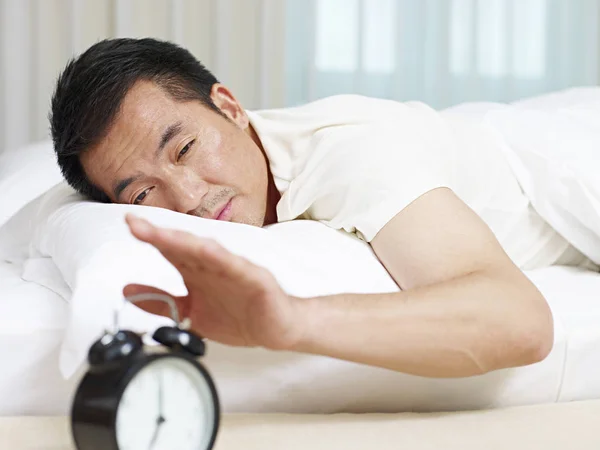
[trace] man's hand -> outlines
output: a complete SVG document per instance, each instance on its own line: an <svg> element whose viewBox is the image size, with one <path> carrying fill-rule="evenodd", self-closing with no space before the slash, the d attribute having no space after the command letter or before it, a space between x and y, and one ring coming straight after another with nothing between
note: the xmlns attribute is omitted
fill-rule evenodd
<svg viewBox="0 0 600 450"><path fill-rule="evenodd" d="M293 347L301 334L296 309L298 300L287 295L268 271L239 256L232 254L212 240L202 238L180 231L157 228L145 220L128 215L126 219L131 231L135 237L156 247L182 274L189 296L175 298L182 316L191 318L193 330L204 337L225 344L237 346L260 346L272 349L283 349ZM137 285L127 285L124 290L125 296L150 292L165 293L152 287ZM149 302L143 309L154 314L168 315L168 309L161 304Z"/></svg>

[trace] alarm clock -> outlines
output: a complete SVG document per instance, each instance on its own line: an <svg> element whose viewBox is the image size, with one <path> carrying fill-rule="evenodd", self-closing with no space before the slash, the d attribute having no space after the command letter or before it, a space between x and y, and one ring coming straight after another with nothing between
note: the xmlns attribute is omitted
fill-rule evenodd
<svg viewBox="0 0 600 450"><path fill-rule="evenodd" d="M118 311L115 315L115 326L91 346L88 355L89 368L79 383L73 400L71 412L71 430L76 447L80 450L205 450L212 449L219 426L220 407L214 382L206 369L197 359L205 354L205 344L201 337L188 330L189 320L181 322L173 299L165 295L155 294L142 294L126 298L130 302L153 300L167 302L176 326L164 326L157 329L151 336L160 346L145 346L141 335L128 330L120 330L118 326Z"/></svg>

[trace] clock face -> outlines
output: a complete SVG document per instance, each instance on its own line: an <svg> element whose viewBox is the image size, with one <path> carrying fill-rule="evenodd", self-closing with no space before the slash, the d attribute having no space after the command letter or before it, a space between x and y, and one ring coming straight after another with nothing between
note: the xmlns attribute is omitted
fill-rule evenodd
<svg viewBox="0 0 600 450"><path fill-rule="evenodd" d="M176 449L187 450L206 449L210 442L215 424L215 411L212 392L202 372L190 362L182 358L170 357L162 357L152 361L137 373L126 387L119 404L116 420L116 434L119 450L169 450Z"/></svg>

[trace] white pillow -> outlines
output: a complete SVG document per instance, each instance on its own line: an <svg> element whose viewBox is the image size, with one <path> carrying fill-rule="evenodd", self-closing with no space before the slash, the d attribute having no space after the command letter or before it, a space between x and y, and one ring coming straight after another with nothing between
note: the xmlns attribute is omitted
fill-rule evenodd
<svg viewBox="0 0 600 450"><path fill-rule="evenodd" d="M38 223L38 213L46 196L42 195L27 204L11 217L0 228L0 261L21 265L26 261L29 256L29 246Z"/></svg>
<svg viewBox="0 0 600 450"><path fill-rule="evenodd" d="M598 97L600 90L599 86L583 86L579 87L574 87L522 99L512 102L511 104L520 108L529 109L538 109L545 110L565 108L582 104L590 101L590 100Z"/></svg>
<svg viewBox="0 0 600 450"><path fill-rule="evenodd" d="M0 155L0 227L12 216L25 205L58 183L63 179L53 151L52 142L48 140L36 143L17 149L11 150Z"/></svg>
<svg viewBox="0 0 600 450"><path fill-rule="evenodd" d="M70 374L82 361L89 344L110 322L115 305L120 304L122 287L129 283L150 284L179 296L186 292L181 276L156 249L133 238L124 221L125 212L133 212L162 226L180 229L216 239L227 248L270 270L287 292L299 296L313 296L346 291L359 292L385 292L398 289L386 270L381 266L368 245L348 234L330 229L321 224L296 222L264 228L203 219L158 208L111 204L102 204L83 200L65 182L52 189L40 199L37 210L24 212L12 218L21 222L27 221L27 212L34 218L35 232L31 235L26 226L22 232L31 239L29 254L30 258L51 257L73 292L71 319L61 365ZM323 237L329 242L330 252L335 251L336 259L343 257L353 262L342 268L323 264ZM317 247L305 245L312 237L314 226L318 228L321 238ZM155 327L155 322L146 322L144 317L137 315L138 323L130 323L134 327ZM0 246L4 237L0 231Z"/></svg>
<svg viewBox="0 0 600 450"><path fill-rule="evenodd" d="M317 222L297 221L279 224L263 229L244 225L205 220L155 208L81 202L66 186L59 186L47 194L32 244L32 257L51 256L72 291L70 317L61 351L60 364L63 374L71 375L83 362L90 344L112 323L114 309L121 304L121 288L128 283L140 283L152 285L177 295L186 292L180 275L153 247L135 240L129 233L123 219L125 212L132 211L158 225L171 227L214 238L227 248L269 269L288 293L302 297L347 292L387 292L399 289L367 244L345 233L333 230ZM224 412L288 411L292 412L380 411L482 408L490 406L554 401L558 392L565 354L564 333L557 328L555 348L545 362L527 367L495 372L483 376L449 380L423 378L320 356L231 347L209 342L207 355L203 360L216 380ZM120 326L140 331L150 331L169 320L150 315L129 305L124 311ZM29 271L27 278L35 281L36 271Z"/></svg>

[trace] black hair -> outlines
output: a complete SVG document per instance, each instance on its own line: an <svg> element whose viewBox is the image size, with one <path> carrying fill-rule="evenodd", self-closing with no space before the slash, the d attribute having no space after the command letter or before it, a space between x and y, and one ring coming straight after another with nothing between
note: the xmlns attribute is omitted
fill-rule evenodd
<svg viewBox="0 0 600 450"><path fill-rule="evenodd" d="M188 51L172 43L149 38L140 39L120 38L99 41L78 57L70 60L58 78L51 102L50 123L52 138L59 166L65 179L75 190L95 200L109 202L108 196L88 180L80 160L80 154L96 144L106 136L118 113L124 97L137 81L152 81L162 88L176 101L198 100L217 113L223 114L210 98L211 87L219 80Z"/></svg>

